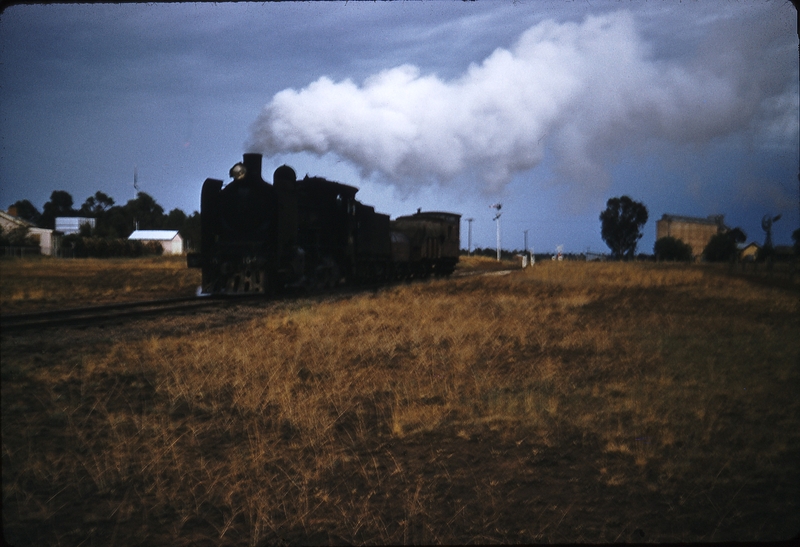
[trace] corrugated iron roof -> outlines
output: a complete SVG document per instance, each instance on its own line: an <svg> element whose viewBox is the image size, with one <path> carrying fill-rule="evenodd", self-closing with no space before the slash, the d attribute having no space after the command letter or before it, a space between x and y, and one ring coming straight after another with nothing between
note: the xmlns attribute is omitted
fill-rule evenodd
<svg viewBox="0 0 800 547"><path fill-rule="evenodd" d="M7 222L15 224L19 226L30 227L35 226L31 223L19 217L15 216L3 211L0 211L0 218L7 221Z"/></svg>
<svg viewBox="0 0 800 547"><path fill-rule="evenodd" d="M136 230L129 236L128 240L140 240L163 241L172 241L178 234L178 230Z"/></svg>

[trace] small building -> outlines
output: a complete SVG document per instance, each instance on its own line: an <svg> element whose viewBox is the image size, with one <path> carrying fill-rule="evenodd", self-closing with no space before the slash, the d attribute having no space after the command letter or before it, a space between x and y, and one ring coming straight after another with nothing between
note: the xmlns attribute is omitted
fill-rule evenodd
<svg viewBox="0 0 800 547"><path fill-rule="evenodd" d="M128 240L139 240L143 242L158 242L164 250L164 255L179 255L183 253L183 242L178 230L136 230L129 236Z"/></svg>
<svg viewBox="0 0 800 547"><path fill-rule="evenodd" d="M672 237L680 240L692 247L692 253L695 258L701 256L706 246L714 235L728 231L728 227L723 224L724 215L712 215L706 218L701 218L664 214L661 219L656 222L656 240L665 237Z"/></svg>
<svg viewBox="0 0 800 547"><path fill-rule="evenodd" d="M94 229L96 220L94 218L82 217L55 217L55 230L65 235L79 234L82 226L87 225Z"/></svg>
<svg viewBox="0 0 800 547"><path fill-rule="evenodd" d="M38 241L40 254L50 256L57 256L60 249L60 235L53 230L37 227L33 224L8 212L0 211L0 226L2 226L3 231L7 233L19 228L23 228L27 229L27 235L33 239Z"/></svg>
<svg viewBox="0 0 800 547"><path fill-rule="evenodd" d="M740 260L745 261L751 262L756 260L759 250L760 252L761 247L757 242L751 242L739 250Z"/></svg>

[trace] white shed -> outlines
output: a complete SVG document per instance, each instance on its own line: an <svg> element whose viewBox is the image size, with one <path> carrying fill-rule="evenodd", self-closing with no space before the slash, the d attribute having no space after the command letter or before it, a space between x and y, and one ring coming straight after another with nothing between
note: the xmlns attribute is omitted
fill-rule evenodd
<svg viewBox="0 0 800 547"><path fill-rule="evenodd" d="M178 231L172 230L136 230L129 236L128 240L139 240L145 242L153 241L161 244L164 250L164 255L180 255L183 251L183 243Z"/></svg>

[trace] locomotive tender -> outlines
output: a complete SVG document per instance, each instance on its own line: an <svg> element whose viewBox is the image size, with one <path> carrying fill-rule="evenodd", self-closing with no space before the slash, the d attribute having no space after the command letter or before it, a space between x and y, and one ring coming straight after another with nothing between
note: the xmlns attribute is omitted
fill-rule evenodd
<svg viewBox="0 0 800 547"><path fill-rule="evenodd" d="M393 220L355 199L358 188L309 175L298 181L293 168L283 165L275 170L272 184L265 182L261 177L262 158L261 154L244 154L243 161L229 170L233 181L223 186L223 181L209 178L203 184L201 196L201 252L187 255L188 266L202 268L202 292L211 294L267 293L289 287L322 288L335 286L343 282L352 284L449 275L458 263L460 215L446 212L420 212Z"/></svg>

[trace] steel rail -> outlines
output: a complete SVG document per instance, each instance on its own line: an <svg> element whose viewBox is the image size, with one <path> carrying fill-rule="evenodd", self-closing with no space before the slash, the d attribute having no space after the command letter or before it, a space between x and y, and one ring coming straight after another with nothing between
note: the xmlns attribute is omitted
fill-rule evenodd
<svg viewBox="0 0 800 547"><path fill-rule="evenodd" d="M94 323L166 313L185 311L213 305L220 305L238 303L249 300L260 299L267 301L277 301L296 298L301 295L308 297L344 297L366 291L372 291L405 283L402 281L385 283L348 286L341 286L331 290L320 291L312 290L308 292L292 291L279 295L268 296L263 294L238 294L195 296L119 303L27 313L4 315L0 316L0 328L3 333L61 326L83 326ZM453 278L486 275L502 275L511 273L511 270L491 271L457 272L448 276Z"/></svg>

